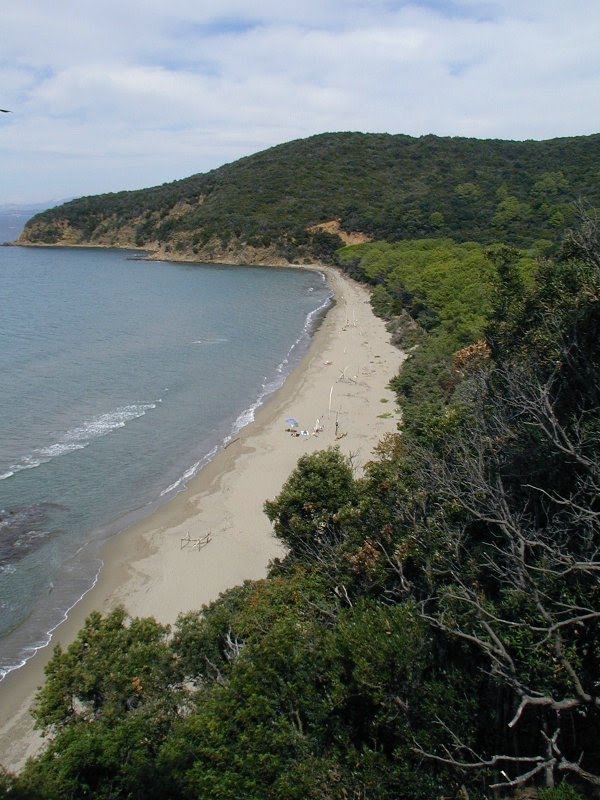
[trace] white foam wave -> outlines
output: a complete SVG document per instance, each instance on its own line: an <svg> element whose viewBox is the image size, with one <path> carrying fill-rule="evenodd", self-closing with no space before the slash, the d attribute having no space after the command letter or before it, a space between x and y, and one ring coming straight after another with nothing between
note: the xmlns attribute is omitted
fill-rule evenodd
<svg viewBox="0 0 600 800"><path fill-rule="evenodd" d="M331 303L333 295L329 294L320 306L308 314L301 334L289 349L285 357L275 370L276 376L268 383L266 377L261 391L256 401L239 415L234 423L232 436L228 437L227 442L247 425L254 421L257 409L275 392L282 387L286 380L288 367L296 349L309 337L317 318Z"/></svg>
<svg viewBox="0 0 600 800"><path fill-rule="evenodd" d="M48 646L52 641L54 632L67 620L69 614L72 610L95 586L98 580L100 572L104 562L100 562L93 581L89 587L79 595L79 597L65 610L61 612L61 619L48 630L43 638L26 647L22 650L21 657L18 661L6 665L0 666L0 683L10 673L22 667L40 650ZM79 548L78 552L83 548Z"/></svg>
<svg viewBox="0 0 600 800"><path fill-rule="evenodd" d="M0 476L0 480L6 479L23 470L34 468L48 462L54 458L85 448L94 440L125 426L128 422L145 415L147 411L157 408L155 403L128 405L88 419L81 425L73 428L60 435L57 441L45 447L34 449L30 454L23 456L19 462L10 466L8 470Z"/></svg>
<svg viewBox="0 0 600 800"><path fill-rule="evenodd" d="M267 398L280 388L284 384L286 377L286 368L289 364L295 349L309 336L314 324L315 318L326 309L331 302L332 296L330 293L320 306L308 314L302 332L298 338L292 345L282 362L277 367L275 377L269 382L266 377L261 391L255 402L239 414L233 425L231 434L224 439L222 446L228 444L239 431L254 421L256 410L264 403ZM96 420L97 435L104 435L100 432L102 425L109 422L108 418L112 417L111 426L107 425L107 432L117 427L122 427L128 420L144 414L148 410L156 407L155 403L137 406L129 406L123 409L119 409L110 415L104 415ZM208 454L188 468L177 480L161 491L160 498L173 493L183 488L214 456L221 447L215 446ZM214 344L228 342L224 337L219 339L202 339L191 342L195 344ZM72 446L77 445L79 433L89 429L94 426L87 425L72 432ZM123 419L119 419L119 412L124 412ZM79 446L86 446L90 442L86 441ZM140 412L131 414L134 409ZM169 391L165 386L164 391Z"/></svg>
<svg viewBox="0 0 600 800"><path fill-rule="evenodd" d="M246 409L239 415L234 424L234 434L240 431L244 427L254 421L255 417L255 410L260 406L260 401L257 402L247 409Z"/></svg>
<svg viewBox="0 0 600 800"><path fill-rule="evenodd" d="M160 495L161 497L177 489L184 484L188 480L195 475L199 467L201 462L197 461L187 470L184 473L181 477L172 484L162 491Z"/></svg>

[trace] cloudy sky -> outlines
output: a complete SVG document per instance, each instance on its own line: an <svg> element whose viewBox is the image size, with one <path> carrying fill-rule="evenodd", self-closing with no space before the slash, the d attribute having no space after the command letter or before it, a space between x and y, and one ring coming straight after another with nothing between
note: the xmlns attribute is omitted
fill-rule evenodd
<svg viewBox="0 0 600 800"><path fill-rule="evenodd" d="M325 131L361 131L523 139L591 134L600 131L600 2L594 0L286 0L8 0L3 5L0 28L0 107L13 110L0 116L0 203L42 201L154 185L200 172L279 143Z"/></svg>

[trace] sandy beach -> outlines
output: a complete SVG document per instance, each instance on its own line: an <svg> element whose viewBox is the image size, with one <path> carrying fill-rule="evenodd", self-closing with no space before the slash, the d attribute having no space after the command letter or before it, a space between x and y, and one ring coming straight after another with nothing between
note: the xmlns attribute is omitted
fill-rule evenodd
<svg viewBox="0 0 600 800"><path fill-rule="evenodd" d="M179 613L199 608L217 598L220 593L246 580L265 577L269 560L283 553L262 510L264 500L275 498L300 456L338 444L343 453L351 455L357 474L372 457L373 448L385 433L396 430L398 418L394 397L386 385L402 364L403 354L390 344L384 322L372 314L367 289L332 269L324 269L336 300L321 324L302 363L283 386L258 412L255 419L188 484L185 490L148 517L106 542L102 555L104 565L97 584L70 613L68 618L55 632L51 645L39 651L24 667L9 674L0 684L0 764L15 771L42 746L28 711L36 688L43 682L43 670L57 641L66 646L74 638L92 609L107 611L122 603L133 616L153 616L161 622L174 623ZM292 416L309 435L291 436L284 421ZM318 417L324 430L312 435Z"/></svg>

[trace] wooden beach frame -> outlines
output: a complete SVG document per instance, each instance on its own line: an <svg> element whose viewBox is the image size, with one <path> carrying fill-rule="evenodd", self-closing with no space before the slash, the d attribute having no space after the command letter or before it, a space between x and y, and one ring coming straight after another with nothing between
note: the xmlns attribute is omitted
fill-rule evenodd
<svg viewBox="0 0 600 800"><path fill-rule="evenodd" d="M180 539L180 549L182 550L190 548L200 550L210 542L212 538L212 534L210 531L202 537L198 538L191 538L189 530L186 537Z"/></svg>

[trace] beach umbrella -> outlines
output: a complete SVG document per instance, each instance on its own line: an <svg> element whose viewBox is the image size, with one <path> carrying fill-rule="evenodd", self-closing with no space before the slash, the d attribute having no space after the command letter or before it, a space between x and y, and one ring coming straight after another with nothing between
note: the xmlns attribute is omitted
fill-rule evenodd
<svg viewBox="0 0 600 800"><path fill-rule="evenodd" d="M298 422L295 418L288 418L284 421L290 426L293 427L297 427L299 423Z"/></svg>

